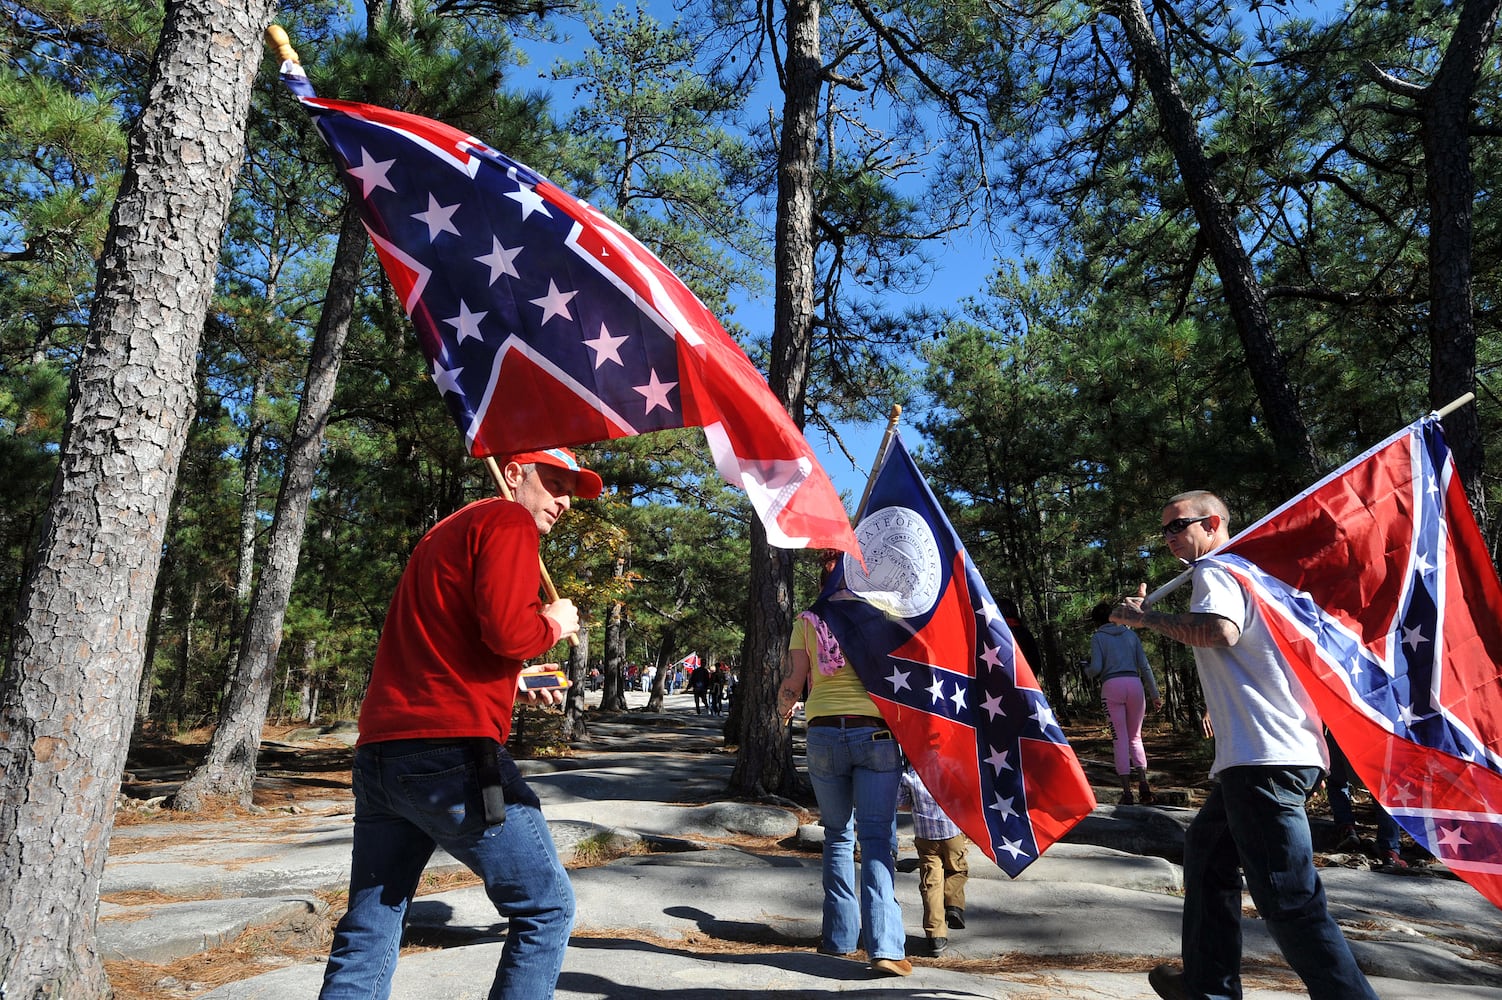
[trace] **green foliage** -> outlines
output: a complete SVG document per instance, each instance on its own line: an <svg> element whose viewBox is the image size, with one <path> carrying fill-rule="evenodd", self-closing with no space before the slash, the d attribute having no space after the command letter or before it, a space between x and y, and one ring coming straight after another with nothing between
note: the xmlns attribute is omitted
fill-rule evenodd
<svg viewBox="0 0 1502 1000"><path fill-rule="evenodd" d="M1268 473L1274 457L1220 286L1152 102L1134 74L1111 4L997 4L879 4L880 35L855 4L825 5L827 65L816 182L815 312L807 412L815 431L904 402L917 418L907 439L996 596L1016 598L1075 704L1094 700L1074 666L1087 648L1090 605L1178 570L1162 549L1157 516L1166 495L1196 484L1222 492L1241 524L1287 499ZM1148 9L1262 288L1315 445L1332 468L1423 410L1429 376L1426 176L1414 108L1376 85L1369 65L1419 85L1433 77L1457 12L1440 0L1395 5L1357 2L1328 22L1287 5L1151 4ZM561 180L627 225L723 317L768 287L777 105L766 123L747 116L756 70L778 71L765 48L716 49L737 26L689 19L667 25L624 8L588 15L589 48L551 68L552 95L519 82L518 23L455 3L353 34L336 4L288 9L288 26L318 91L439 117ZM268 71L261 80L201 362L201 392L167 540L153 629L153 714L189 725L211 716L238 638L241 493L250 488L254 553L269 527L345 197L315 131ZM45 507L108 213L162 17L159 7L45 0L11 8L13 30L0 40L0 523L0 606L14 607ZM351 714L359 703L390 595L411 547L437 519L495 488L462 446L400 308L369 256L328 429L277 669L281 711L300 710L304 685L321 690L324 714ZM632 661L691 652L733 658L745 628L750 509L709 466L698 430L615 441L580 450L608 482L604 497L579 504L544 541L545 564L595 635L619 601ZM1476 99L1473 271L1483 434L1499 453L1495 390L1502 219L1487 197L1499 184L1496 50ZM930 238L958 226L1017 226L1019 256L959 307L930 293ZM1179 698L1193 695L1183 648L1148 642ZM796 607L813 600L818 567L796 561ZM744 330L765 371L768 329ZM760 22L782 10L753 9L757 40L779 52ZM549 101L572 97L560 128Z"/></svg>

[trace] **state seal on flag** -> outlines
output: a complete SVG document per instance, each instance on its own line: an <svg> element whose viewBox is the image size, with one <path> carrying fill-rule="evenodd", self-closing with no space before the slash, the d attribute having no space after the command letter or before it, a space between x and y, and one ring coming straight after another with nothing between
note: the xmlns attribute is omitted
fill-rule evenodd
<svg viewBox="0 0 1502 1000"><path fill-rule="evenodd" d="M848 553L844 558L844 580L848 589L885 613L902 618L916 618L930 611L939 598L944 580L939 546L928 521L918 512L906 507L890 506L873 512L862 519L855 531L865 559L865 569Z"/></svg>

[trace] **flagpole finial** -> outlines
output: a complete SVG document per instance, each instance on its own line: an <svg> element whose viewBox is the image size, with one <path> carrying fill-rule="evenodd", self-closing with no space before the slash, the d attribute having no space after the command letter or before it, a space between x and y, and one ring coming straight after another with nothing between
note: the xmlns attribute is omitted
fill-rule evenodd
<svg viewBox="0 0 1502 1000"><path fill-rule="evenodd" d="M275 50L280 61L300 64L300 60L286 32L280 25L273 23L266 28L265 35L268 44Z"/></svg>

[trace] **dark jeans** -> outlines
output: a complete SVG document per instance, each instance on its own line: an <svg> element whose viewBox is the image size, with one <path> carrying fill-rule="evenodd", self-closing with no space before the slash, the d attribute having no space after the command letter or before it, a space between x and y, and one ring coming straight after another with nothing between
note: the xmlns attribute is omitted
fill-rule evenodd
<svg viewBox="0 0 1502 1000"><path fill-rule="evenodd" d="M1326 780L1326 788L1332 816L1338 826L1355 826L1355 820L1351 796L1351 787L1356 781L1356 777L1344 753L1334 741L1326 736L1331 759L1331 770ZM1397 822L1380 803L1374 802L1377 821L1377 843L1380 854L1385 857L1388 853L1399 850L1401 829Z"/></svg>
<svg viewBox="0 0 1502 1000"><path fill-rule="evenodd" d="M378 1000L389 995L407 908L436 844L483 878L488 897L507 921L506 937L490 1000L544 1000L553 997L574 917L574 894L534 795L503 750L500 761L505 797L505 821L487 825L475 748L465 741L404 740L361 745L354 758L354 838L348 910L337 926L321 1000Z"/></svg>
<svg viewBox="0 0 1502 1000"><path fill-rule="evenodd" d="M1316 767L1246 766L1221 770L1219 781L1187 831L1184 862L1185 894L1182 949L1189 996L1206 1000L1240 1000L1242 872L1255 905L1288 964L1303 980L1312 1000L1378 1000L1358 967L1340 930L1328 912L1323 887L1315 870L1305 799L1321 774Z"/></svg>

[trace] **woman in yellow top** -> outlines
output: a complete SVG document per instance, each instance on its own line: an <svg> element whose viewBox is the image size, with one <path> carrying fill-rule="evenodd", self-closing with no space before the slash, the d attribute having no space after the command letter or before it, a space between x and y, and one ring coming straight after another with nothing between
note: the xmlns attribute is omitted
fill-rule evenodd
<svg viewBox="0 0 1502 1000"><path fill-rule="evenodd" d="M907 977L913 968L905 956L905 932L895 892L896 808L902 770L900 748L854 670L848 665L826 625L809 611L796 619L790 644L791 673L779 687L779 711L790 722L806 683L812 680L806 705L808 770L819 805L825 835L822 858L823 906L821 951L842 955L856 951L863 929L866 950L875 971ZM862 856L858 899L854 874L854 847L858 841ZM832 558L825 566L826 579L834 565Z"/></svg>

